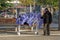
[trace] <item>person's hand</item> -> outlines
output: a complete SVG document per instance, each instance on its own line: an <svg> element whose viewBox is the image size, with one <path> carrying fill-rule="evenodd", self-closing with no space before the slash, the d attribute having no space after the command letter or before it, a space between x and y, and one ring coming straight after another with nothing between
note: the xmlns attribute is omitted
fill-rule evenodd
<svg viewBox="0 0 60 40"><path fill-rule="evenodd" d="M43 19L43 17L40 18Z"/></svg>

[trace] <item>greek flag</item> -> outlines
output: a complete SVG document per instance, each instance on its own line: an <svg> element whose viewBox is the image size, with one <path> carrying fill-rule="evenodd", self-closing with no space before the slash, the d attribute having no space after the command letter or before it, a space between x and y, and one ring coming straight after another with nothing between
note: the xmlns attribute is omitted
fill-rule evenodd
<svg viewBox="0 0 60 40"><path fill-rule="evenodd" d="M18 16L22 16L16 19L16 23L22 25L28 20L28 16L26 14L22 14Z"/></svg>
<svg viewBox="0 0 60 40"><path fill-rule="evenodd" d="M17 24L23 25L25 22L29 24L30 27L31 25L32 27L33 23L37 23L39 29L42 24L43 20L41 18L41 14L39 13L32 13L34 12L27 14L22 14L18 16L22 16L16 19L16 21Z"/></svg>

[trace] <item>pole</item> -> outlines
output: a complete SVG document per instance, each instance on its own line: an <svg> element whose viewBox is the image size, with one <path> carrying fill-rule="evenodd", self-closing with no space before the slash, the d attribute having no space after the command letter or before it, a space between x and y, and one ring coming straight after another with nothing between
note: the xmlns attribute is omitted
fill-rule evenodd
<svg viewBox="0 0 60 40"><path fill-rule="evenodd" d="M59 25L58 26L58 30L60 30L60 0L58 0L59 2L59 10L58 21Z"/></svg>
<svg viewBox="0 0 60 40"><path fill-rule="evenodd" d="M15 29L18 29L17 33L20 37L20 25L17 25L19 26ZM16 19L18 15L17 8L17 4L18 0L16 0ZM20 18L18 19L20 20ZM19 22L20 22L21 21L19 21Z"/></svg>
<svg viewBox="0 0 60 40"><path fill-rule="evenodd" d="M17 17L17 13L18 15L17 10L17 4L18 0L16 0L16 19Z"/></svg>
<svg viewBox="0 0 60 40"><path fill-rule="evenodd" d="M34 11L35 9L35 0L34 1Z"/></svg>
<svg viewBox="0 0 60 40"><path fill-rule="evenodd" d="M30 14L32 11L32 6L30 2Z"/></svg>

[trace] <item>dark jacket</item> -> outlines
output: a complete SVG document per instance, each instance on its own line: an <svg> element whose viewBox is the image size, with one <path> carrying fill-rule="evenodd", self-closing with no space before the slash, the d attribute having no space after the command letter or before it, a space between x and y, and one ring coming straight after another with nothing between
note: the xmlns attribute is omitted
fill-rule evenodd
<svg viewBox="0 0 60 40"><path fill-rule="evenodd" d="M43 16L43 23L51 23L52 21L52 14L48 11L46 11Z"/></svg>

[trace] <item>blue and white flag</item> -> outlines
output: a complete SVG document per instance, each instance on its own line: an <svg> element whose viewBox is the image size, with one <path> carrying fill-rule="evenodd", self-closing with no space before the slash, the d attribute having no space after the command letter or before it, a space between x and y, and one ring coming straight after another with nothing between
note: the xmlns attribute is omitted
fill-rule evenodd
<svg viewBox="0 0 60 40"><path fill-rule="evenodd" d="M31 25L32 27L33 23L37 23L39 29L41 25L42 25L43 21L41 18L41 14L39 13L32 13L34 12L27 14L23 14L19 15L22 17L16 19L16 23L22 25L24 25L25 22L29 24L30 27Z"/></svg>

